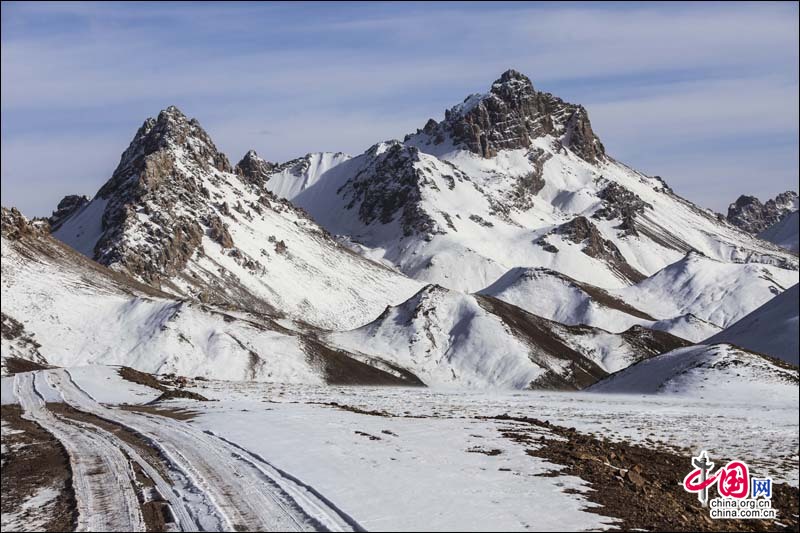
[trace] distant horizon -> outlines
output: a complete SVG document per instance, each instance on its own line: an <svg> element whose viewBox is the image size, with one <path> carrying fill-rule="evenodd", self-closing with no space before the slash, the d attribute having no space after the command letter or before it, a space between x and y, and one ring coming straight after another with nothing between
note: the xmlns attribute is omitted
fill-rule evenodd
<svg viewBox="0 0 800 533"><path fill-rule="evenodd" d="M172 104L199 122L234 165L250 148L269 161L282 162L313 152L344 152L356 156L375 143L412 133L472 93L485 92L501 73L511 67L530 77L535 87L587 108L594 129L611 156L647 174L661 176L677 193L699 205L723 213L742 193L765 201L786 190L798 190L798 5L777 3L721 5L661 4L425 4L247 4L49 4L8 2L2 3L2 205L18 207L27 216L47 216L67 193L92 196L110 176L141 122Z"/></svg>

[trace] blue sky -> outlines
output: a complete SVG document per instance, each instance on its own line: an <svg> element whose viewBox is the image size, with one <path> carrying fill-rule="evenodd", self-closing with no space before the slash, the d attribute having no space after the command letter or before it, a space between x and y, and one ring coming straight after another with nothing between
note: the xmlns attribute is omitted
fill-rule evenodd
<svg viewBox="0 0 800 533"><path fill-rule="evenodd" d="M766 198L787 189L798 189L798 5L794 3L627 4L419 3L313 3L135 4L2 2L2 205L16 205L29 215L47 215L65 193L93 194L112 173L120 156L145 118L172 104L198 119L234 164L249 147L271 161L283 161L315 150L359 153L381 139L401 138L471 93L483 91L508 67L527 73L536 87L587 107L595 130L611 155L643 171L663 176L677 192L704 206L721 211L742 192Z"/></svg>

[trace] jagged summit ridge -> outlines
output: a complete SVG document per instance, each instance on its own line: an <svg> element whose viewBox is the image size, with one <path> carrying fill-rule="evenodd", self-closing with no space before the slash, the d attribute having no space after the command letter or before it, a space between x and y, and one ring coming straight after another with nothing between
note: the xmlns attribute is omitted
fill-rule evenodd
<svg viewBox="0 0 800 533"><path fill-rule="evenodd" d="M455 146L464 146L469 150L486 158L493 157L502 150L531 147L533 139L549 135L557 137L565 148L569 148L586 161L595 162L605 157L605 148L593 132L587 111L581 106L567 103L551 94L537 91L528 77L513 69L505 72L492 85L488 93L470 95L461 103L445 111L445 120L439 123L431 119L419 133L428 136L433 144L440 144L449 138Z"/></svg>
<svg viewBox="0 0 800 533"><path fill-rule="evenodd" d="M755 196L742 195L734 202L729 205L727 216L727 220L736 226L752 234L758 234L775 224L800 207L800 201L796 192L792 191L786 191L779 194L773 199L769 199L763 203Z"/></svg>

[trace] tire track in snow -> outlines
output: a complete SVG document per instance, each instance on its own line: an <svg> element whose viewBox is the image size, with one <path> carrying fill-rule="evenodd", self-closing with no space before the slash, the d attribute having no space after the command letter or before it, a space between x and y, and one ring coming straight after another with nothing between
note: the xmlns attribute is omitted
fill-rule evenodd
<svg viewBox="0 0 800 533"><path fill-rule="evenodd" d="M326 531L363 531L356 521L340 510L315 490L286 473L278 470L260 457L208 433L196 429L189 424L171 418L107 408L98 403L75 383L68 371L60 369L47 371L50 383L63 395L65 401L75 408L95 415L123 426L139 434L154 444L169 461L192 481L226 518L228 529L279 531L321 530Z"/></svg>
<svg viewBox="0 0 800 533"><path fill-rule="evenodd" d="M37 391L35 380L40 379L41 373L17 374L14 379L14 393L24 412L23 417L40 425L55 436L64 446L70 458L73 485L78 509L77 531L145 531L145 526L134 484L135 476L128 460L118 447L96 437L93 433L77 426L64 422L47 410L44 397Z"/></svg>

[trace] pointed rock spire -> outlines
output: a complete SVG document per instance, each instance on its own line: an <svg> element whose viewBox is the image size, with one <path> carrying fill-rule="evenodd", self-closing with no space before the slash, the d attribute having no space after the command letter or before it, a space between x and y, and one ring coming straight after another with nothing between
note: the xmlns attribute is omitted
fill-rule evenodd
<svg viewBox="0 0 800 533"><path fill-rule="evenodd" d="M234 169L235 173L243 178L244 181L262 188L269 179L270 174L275 167L275 165L259 157L255 150L250 149L239 162Z"/></svg>

